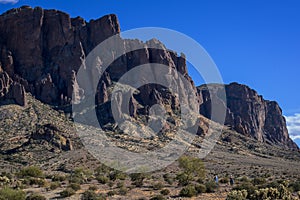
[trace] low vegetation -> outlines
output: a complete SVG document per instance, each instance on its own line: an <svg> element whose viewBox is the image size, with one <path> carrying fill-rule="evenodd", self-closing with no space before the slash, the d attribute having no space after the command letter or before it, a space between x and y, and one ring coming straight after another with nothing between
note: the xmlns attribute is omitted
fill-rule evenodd
<svg viewBox="0 0 300 200"><path fill-rule="evenodd" d="M49 175L40 168L36 166L25 167L15 173L2 173L0 177L1 186L0 187L0 200L42 200L46 199L41 192L51 192L59 195L60 198L65 198L73 196L74 194L79 195L82 200L95 200L109 199L118 195L123 196L126 198L133 194L136 190L140 190L149 192L149 196L145 199L161 200L170 198L172 196L191 198L191 197L200 198L207 193L213 193L228 190L227 200L244 200L242 199L256 200L260 199L264 200L278 199L293 200L300 197L300 180L274 179L270 176L255 176L251 177L243 176L236 178L234 186L230 184L229 174L220 174L218 184L213 178L213 176L207 174L203 163L200 159L187 156L182 156L178 161L178 166L175 171L171 172L162 171L153 174L143 173L134 173L129 175L111 168L101 165L93 171L82 168L77 168L70 172L66 173L57 172ZM28 189L33 188L42 188L36 193L28 192L27 194L21 189ZM83 187L82 184L89 185Z"/></svg>

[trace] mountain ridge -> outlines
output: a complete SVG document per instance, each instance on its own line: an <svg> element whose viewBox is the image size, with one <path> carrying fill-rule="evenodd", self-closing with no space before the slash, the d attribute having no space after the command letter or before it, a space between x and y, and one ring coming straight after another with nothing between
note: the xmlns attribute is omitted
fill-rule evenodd
<svg viewBox="0 0 300 200"><path fill-rule="evenodd" d="M120 26L116 15L111 14L98 19L87 22L80 17L72 18L66 13L55 10L45 10L39 7L33 8L25 6L5 12L0 17L0 61L1 65L0 88L2 102L13 101L20 105L26 105L26 98L25 91L32 94L36 99L71 114L72 93L76 93L79 99L84 93L77 80L76 73L86 57L94 47L109 37L120 33ZM128 53L115 60L105 72L99 81L96 97L97 111L104 125L111 122L112 114L108 105L110 101L108 88L113 87L115 82L124 74L135 67L143 64L152 63L162 64L181 73L192 85L192 93L196 98L190 100L188 93L183 86L179 85L179 91L181 96L190 101L184 103L189 106L200 107L199 113L210 119L209 108L211 98L209 93L200 87L196 88L188 73L185 58L167 49L160 41L152 40L144 43L137 40L129 40L118 38L115 43L119 51L124 51L131 46L138 46L139 50ZM266 101L253 90L240 84L233 83L228 85L226 92L228 97L227 106L221 99L219 103L228 109L225 124L242 134L254 138L260 142L268 142L298 150L297 145L289 138L282 112L277 103ZM131 116L137 119L139 115L149 115L150 107L156 104L170 106L170 117L174 117L180 106L177 96L165 91L165 87L157 85L147 85L139 88L139 93L131 98L129 103ZM91 69L91 74L100 73L102 61L100 57L100 62L96 63L96 67ZM163 126L164 131L171 131L173 127ZM119 104L121 107L127 99L121 98ZM148 75L140 73L137 78L142 78ZM107 49L108 56L113 56L113 52ZM166 72L174 77L177 76L171 72ZM168 84L172 82L171 78L167 80ZM150 48L157 45L158 49ZM178 126L176 120L173 125ZM160 76L154 73L154 77ZM241 94L240 98L235 94ZM180 80L175 78L176 82ZM235 100L238 100L238 105Z"/></svg>

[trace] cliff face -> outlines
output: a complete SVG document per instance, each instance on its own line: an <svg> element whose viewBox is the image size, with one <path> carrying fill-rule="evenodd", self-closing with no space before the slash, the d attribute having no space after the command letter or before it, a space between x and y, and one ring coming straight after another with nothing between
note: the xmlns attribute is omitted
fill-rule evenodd
<svg viewBox="0 0 300 200"><path fill-rule="evenodd" d="M71 19L68 14L55 10L45 10L39 7L35 8L25 6L8 11L0 16L0 102L5 103L15 102L20 105L26 105L25 90L44 103L54 106L69 113L73 92L78 99L87 94L78 83L76 75L87 55L100 43L111 36L120 33L120 27L116 15L108 15L96 20L86 21L79 17ZM179 112L180 104L178 95L187 100L184 104L193 108L193 110L201 105L200 113L209 118L210 114L210 98L208 90L203 87L196 88L187 71L185 58L169 50L161 43L154 39L144 43L138 40L129 40L118 38L115 44L120 52L124 52L132 46L139 47L139 50L129 52L116 59L103 74L101 69L106 58L97 58L93 68L89 69L91 75L102 74L98 84L95 100L98 107L97 112L103 126L111 121L112 115L110 107L111 87L127 72L139 65L153 63L163 64L169 68L164 74L165 82L170 85L176 83L179 94L175 95L162 86L155 84L150 84L140 87L134 95L130 97L122 96L118 97L118 103L121 107L125 105L126 101L129 102L130 115L134 117L141 115L149 115L151 106L155 104L164 105L169 108L170 119L176 127L176 120L171 120L174 114ZM298 148L289 138L284 119L277 103L266 101L253 90L246 86L233 83L226 86L227 100L228 107L227 111L226 124L242 134L256 138L257 140L280 144L293 148ZM171 69L181 73L192 86L192 91L188 91L180 81L179 77ZM133 83L136 79L142 80L150 75L143 71L131 78ZM115 52L107 49L107 54L113 58ZM214 94L217 94L218 86L209 86L214 88ZM221 100L219 106L226 106L225 102ZM154 77L163 75L151 72ZM118 110L119 114L122 115L122 110ZM93 79L93 75L88 78Z"/></svg>
<svg viewBox="0 0 300 200"><path fill-rule="evenodd" d="M68 14L55 10L45 10L39 7L35 8L25 6L8 11L0 16L0 59L3 69L11 79L11 84L18 84L24 89L42 102L70 112L73 90L76 100L89 93L81 89L76 78L76 74L88 54L99 44L106 39L121 32L116 15L107 15L97 20L85 21L81 17L71 18ZM89 68L91 77L86 78L92 80L98 74L103 74L99 82L95 99L97 105L101 105L98 110L99 115L105 123L111 120L112 114L108 108L110 97L109 88L127 72L137 66L152 63L162 64L170 69L163 73L166 84L174 84L174 79L177 83L181 82L174 71L180 72L192 85L192 93L197 97L197 90L187 72L185 59L174 52L167 50L163 44L154 39L144 43L138 40L126 40L118 37L113 44L119 52L127 52L114 61L104 73L102 67L106 58L96 58L94 66ZM156 84L149 84L138 88L138 93L129 99L130 115L135 116L139 114L148 114L151 106L155 104L168 105L174 110L179 108L178 97L170 93L166 88ZM183 99L189 99L190 91L186 91L183 85L179 84L177 89ZM141 72L131 78L141 80L150 75ZM199 107L198 98L184 104L194 107ZM114 57L115 50L106 49L107 57ZM126 100L121 98L117 101L121 107ZM156 72L150 72L155 77L163 75ZM133 47L139 50L129 51Z"/></svg>
<svg viewBox="0 0 300 200"><path fill-rule="evenodd" d="M282 145L286 146L293 149L298 149L297 145L289 138L288 132L285 119L282 114L282 111L276 102L264 100L262 96L252 89L245 85L236 83L232 83L225 86L227 101L227 108L225 124L241 134L252 137L261 142L265 142ZM209 118L210 116L210 95L217 95L218 85L206 85L198 87L198 92L203 98L203 102L200 107L200 113ZM212 88L212 94L209 93L207 88ZM221 103L222 99L218 99Z"/></svg>

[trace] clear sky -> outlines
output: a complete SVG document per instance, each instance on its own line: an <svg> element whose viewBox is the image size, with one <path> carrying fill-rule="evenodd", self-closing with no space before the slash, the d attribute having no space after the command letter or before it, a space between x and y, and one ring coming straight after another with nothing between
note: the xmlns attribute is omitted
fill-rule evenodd
<svg viewBox="0 0 300 200"><path fill-rule="evenodd" d="M217 65L225 82L228 83L233 81L249 85L263 95L265 99L275 100L279 103L288 119L293 138L300 134L300 117L296 114L300 112L300 26L300 0L294 0L188 0L184 1L172 0L154 0L150 1L136 0L91 0L87 1L69 0L0 0L0 9L1 13L11 8L26 5L58 9L69 13L72 17L81 16L87 20L98 18L106 14L114 13L118 16L122 31L142 27L162 27L172 29L183 33L193 38L205 48ZM202 84L194 75L196 84Z"/></svg>

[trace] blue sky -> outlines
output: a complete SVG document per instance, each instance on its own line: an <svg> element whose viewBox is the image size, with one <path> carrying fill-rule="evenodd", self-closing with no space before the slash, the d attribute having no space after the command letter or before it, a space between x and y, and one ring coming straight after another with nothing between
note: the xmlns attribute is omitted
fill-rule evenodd
<svg viewBox="0 0 300 200"><path fill-rule="evenodd" d="M150 1L132 0L123 1L117 0L92 0L84 2L77 0L0 0L0 12L23 5L40 6L44 8L55 8L69 13L72 17L81 16L87 20L98 18L106 14L114 13L118 16L122 31L142 27L162 27L172 29L183 33L193 38L205 48L217 65L226 84L233 81L246 84L258 91L266 99L275 100L280 104L287 119L291 134L295 139L300 133L300 118L298 114L300 110L300 93L299 89L300 81L300 0L244 0L189 0L185 1L169 0L154 0ZM194 75L196 84L202 83Z"/></svg>

